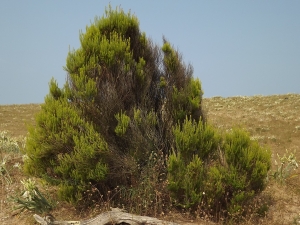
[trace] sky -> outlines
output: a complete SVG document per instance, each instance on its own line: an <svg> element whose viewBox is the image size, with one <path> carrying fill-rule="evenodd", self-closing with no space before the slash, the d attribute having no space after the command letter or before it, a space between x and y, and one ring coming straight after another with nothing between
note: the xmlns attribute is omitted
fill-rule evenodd
<svg viewBox="0 0 300 225"><path fill-rule="evenodd" d="M93 22L95 17L104 15L105 9L110 3L113 8L120 6L126 12L131 11L140 21L140 30L161 47L163 35L182 54L185 62L191 64L195 70L193 76L200 79L204 93L204 97L220 96L224 97L239 96L268 95L294 93L300 93L300 0L271 1L229 0L224 1L208 0L148 0L121 0L117 1L91 0L82 1L76 0L44 0L2 0L0 6L0 105L11 104L44 103L44 98L49 92L48 84L53 76L61 87L65 84L67 73L63 69L69 49L76 49L80 47L79 36L80 31L84 32L87 26Z"/></svg>

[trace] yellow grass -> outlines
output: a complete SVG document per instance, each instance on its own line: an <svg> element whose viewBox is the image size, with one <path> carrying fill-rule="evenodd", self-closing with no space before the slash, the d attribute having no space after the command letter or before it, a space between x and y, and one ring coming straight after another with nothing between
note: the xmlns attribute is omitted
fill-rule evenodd
<svg viewBox="0 0 300 225"><path fill-rule="evenodd" d="M26 130L28 124L34 124L35 119L35 115L40 109L40 105L36 104L30 104L26 105L0 105L0 131L4 131L4 130L9 132L11 136L16 137L22 136L26 136L27 132L27 128Z"/></svg>

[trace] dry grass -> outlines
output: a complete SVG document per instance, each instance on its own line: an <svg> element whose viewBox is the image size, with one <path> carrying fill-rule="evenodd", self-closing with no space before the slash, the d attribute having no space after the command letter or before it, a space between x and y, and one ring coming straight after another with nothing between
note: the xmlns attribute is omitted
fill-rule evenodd
<svg viewBox="0 0 300 225"><path fill-rule="evenodd" d="M30 124L34 124L35 119L35 115L40 109L40 105L36 104L30 104L26 105L0 105L0 131L8 131L11 136L15 137L26 136L27 132L27 125Z"/></svg>
<svg viewBox="0 0 300 225"><path fill-rule="evenodd" d="M295 152L296 157L300 160L300 95L294 94L281 95L244 97L235 97L227 98L217 97L204 99L203 103L207 112L208 120L216 126L225 131L235 126L241 126L249 131L253 139L258 140L261 144L266 145L273 151L273 161L276 157L276 154L283 155L286 151ZM300 175L287 180L286 185L280 185L274 182L270 182L267 188L258 199L267 201L271 204L267 216L258 219L250 216L244 224L300 224L296 222L300 219ZM11 207L11 203L7 202L7 196L16 194L19 190L21 186L19 181L25 178L21 171L13 166L17 163L22 163L21 154L9 154L1 152L1 159L8 156L7 168L10 173L12 180L12 185L8 185L1 179L0 201L0 224L34 224L31 213L27 212L20 215L15 215ZM15 138L23 137L27 134L26 124L34 124L34 114L40 110L40 105L31 104L29 105L10 105L0 106L0 131L6 130ZM78 212L71 206L65 203L56 202L56 208L52 213L55 217L66 220L69 220L89 218L100 211L88 212ZM168 219L180 221L187 223L186 217L183 215L168 215ZM56 190L44 184L40 189L54 196ZM192 224L200 224L199 221Z"/></svg>

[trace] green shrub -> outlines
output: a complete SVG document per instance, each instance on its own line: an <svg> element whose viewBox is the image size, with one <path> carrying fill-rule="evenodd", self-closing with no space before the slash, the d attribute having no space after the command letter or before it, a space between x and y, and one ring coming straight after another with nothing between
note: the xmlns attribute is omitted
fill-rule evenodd
<svg viewBox="0 0 300 225"><path fill-rule="evenodd" d="M42 105L42 111L36 116L37 126L30 129L26 147L27 160L25 160L24 166L25 172L44 177L53 177L62 186L61 195L64 199L75 201L75 196L83 189L88 188L90 181L97 182L104 180L107 173L107 167L105 159L108 154L108 149L107 144L99 134L94 130L93 126L80 117L80 113L68 103L67 99L61 96L56 100L52 93L45 98L45 104ZM64 196L63 187L70 186L74 187L69 195ZM51 82L50 86L56 86L55 82Z"/></svg>
<svg viewBox="0 0 300 225"><path fill-rule="evenodd" d="M209 125L201 121L197 122L186 117L182 125L177 124L173 130L175 142L175 148L168 161L168 172L169 190L173 193L173 197L178 201L178 205L185 207L183 208L197 207L201 202L203 198L203 193L205 193L204 185L206 180L206 171L208 166L213 159L218 147L220 140L218 133Z"/></svg>
<svg viewBox="0 0 300 225"><path fill-rule="evenodd" d="M267 149L260 146L257 141L250 140L250 135L246 132L240 129L233 129L233 131L227 134L225 139L224 148L225 156L227 164L235 171L240 174L245 178L240 177L247 183L247 188L256 191L262 190L265 184L265 179L270 168L271 164L271 152Z"/></svg>
<svg viewBox="0 0 300 225"><path fill-rule="evenodd" d="M128 127L130 121L130 117L129 117L124 113L121 112L117 114L116 113L115 117L118 121L118 124L116 128L115 129L115 133L119 136L123 136L125 134Z"/></svg>
<svg viewBox="0 0 300 225"><path fill-rule="evenodd" d="M103 17L97 19L80 34L80 48L69 52L66 62L67 81L61 89L55 81L51 80L49 86L49 92L36 119L36 126L30 128L25 151L28 157L24 166L25 171L29 174L42 177L60 186L59 194L62 198L78 204L81 200L85 199L87 191L91 189L98 189L105 200L106 193L121 185L126 188L139 188L137 184L145 182L146 178L141 179L143 174L148 174L149 168L149 157L153 154L162 153L165 165L173 140L172 128L174 124L188 116L198 121L202 111L202 91L200 81L192 78L192 67L183 63L179 53L164 39L164 44L162 48L152 43L140 29L138 19L133 15L118 8L114 11L109 5ZM158 174L166 173L166 167L160 167Z"/></svg>
<svg viewBox="0 0 300 225"><path fill-rule="evenodd" d="M242 129L233 129L231 132L227 133L223 145L225 160L225 164L222 169L224 176L224 188L226 196L228 197L222 196L223 199L228 199L224 204L228 212L231 217L238 217L244 214L244 209L253 197L264 189L268 172L271 166L271 153L269 150L259 146L258 142L250 139L250 135Z"/></svg>
<svg viewBox="0 0 300 225"><path fill-rule="evenodd" d="M200 209L215 215L227 210L229 215L236 215L243 211L243 206L256 194L264 188L264 180L270 165L270 154L249 138L248 134L240 130L236 130L223 136L207 122L202 107L202 97L203 93L200 80L193 77L193 67L184 63L179 52L163 37L163 47L153 44L139 28L139 22L135 16L120 9L112 10L110 5L102 18L98 18L80 34L80 48L69 52L66 62L67 81L61 89L54 80L50 81L49 92L36 119L36 126L30 128L25 151L28 156L24 166L25 171L29 174L42 177L60 186L59 193L61 198L81 205L85 203L90 204L94 198L112 202L117 205L127 205L139 213L149 213L151 210L144 210L156 201L154 213L165 210L163 206L170 205L170 196L177 206L189 209ZM109 193L118 190L113 199ZM155 155L160 160L149 160ZM125 199L131 203L126 204Z"/></svg>
<svg viewBox="0 0 300 225"><path fill-rule="evenodd" d="M173 197L179 205L185 208L200 208L209 214L218 215L229 216L229 218L238 218L244 214L244 208L251 200L255 195L264 189L267 174L270 168L270 161L271 155L269 151L259 146L257 142L250 140L250 136L244 131L240 129L236 129L226 134L224 138L220 139L216 131L212 128L204 124L198 123L193 123L187 118L181 128L177 127L174 131L177 153L173 153L169 159L168 168L169 190L173 193ZM197 144L201 139L201 145ZM207 157L206 151L211 157Z"/></svg>
<svg viewBox="0 0 300 225"><path fill-rule="evenodd" d="M200 158L196 154L193 158L187 165L184 165L183 161L180 156L180 154L176 155L175 154L170 156L169 173L169 190L174 193L174 195L178 201L178 205L182 206L184 208L192 208L200 203L202 199L203 195L203 185L205 180L204 175L204 168L203 163Z"/></svg>

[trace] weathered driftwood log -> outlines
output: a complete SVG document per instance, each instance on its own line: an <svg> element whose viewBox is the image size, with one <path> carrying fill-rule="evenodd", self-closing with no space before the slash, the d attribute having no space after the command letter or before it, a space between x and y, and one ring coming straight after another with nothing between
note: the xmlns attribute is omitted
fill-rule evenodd
<svg viewBox="0 0 300 225"><path fill-rule="evenodd" d="M36 221L43 225L109 225L118 224L141 225L179 225L176 223L160 220L156 218L144 216L140 216L128 213L125 212L120 209L116 208L112 208L112 211L105 212L98 215L98 216L88 220L78 221L57 221L52 218L48 217L47 216L43 218L38 215L35 214L34 217Z"/></svg>

